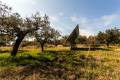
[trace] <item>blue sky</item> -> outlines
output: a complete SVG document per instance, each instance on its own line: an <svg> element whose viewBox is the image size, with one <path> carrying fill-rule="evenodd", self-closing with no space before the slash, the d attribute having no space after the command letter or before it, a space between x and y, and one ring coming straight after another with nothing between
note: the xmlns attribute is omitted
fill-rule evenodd
<svg viewBox="0 0 120 80"><path fill-rule="evenodd" d="M51 22L51 26L57 29L61 32L61 34L65 35L70 34L70 33L74 28L77 25L75 24L79 24L80 26L80 34L83 35L89 36L90 35L94 35L98 33L100 31L114 27L116 27L120 28L120 0L0 0L4 3L5 3L13 8L13 11L16 12L20 13L23 17L28 16L37 12L40 12L41 14L42 15L47 14L49 17Z"/></svg>

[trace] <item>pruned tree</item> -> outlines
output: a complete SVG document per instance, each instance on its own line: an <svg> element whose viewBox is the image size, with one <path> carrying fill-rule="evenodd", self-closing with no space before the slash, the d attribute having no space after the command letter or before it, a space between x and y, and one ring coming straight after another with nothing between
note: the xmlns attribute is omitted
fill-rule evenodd
<svg viewBox="0 0 120 80"><path fill-rule="evenodd" d="M42 21L40 16L37 14L34 16L30 18L26 18L24 19L17 13L13 13L11 12L11 8L1 3L0 4L0 29L1 33L6 34L10 36L14 36L15 40L14 47L13 45L13 50L11 51L11 55L14 56L16 56L16 54L18 50L19 46L24 38L27 34L32 32L40 28L44 21Z"/></svg>
<svg viewBox="0 0 120 80"><path fill-rule="evenodd" d="M55 46L57 46L60 42L59 38L61 35L58 31L54 29L53 34L54 32L53 41Z"/></svg>
<svg viewBox="0 0 120 80"><path fill-rule="evenodd" d="M42 49L43 52L44 50L44 46L48 41L53 40L57 35L58 37L58 33L60 33L54 29L50 27L50 23L48 18L49 17L45 15L43 19L45 22L44 26L43 24L42 27L35 32L35 36L38 42L39 42Z"/></svg>

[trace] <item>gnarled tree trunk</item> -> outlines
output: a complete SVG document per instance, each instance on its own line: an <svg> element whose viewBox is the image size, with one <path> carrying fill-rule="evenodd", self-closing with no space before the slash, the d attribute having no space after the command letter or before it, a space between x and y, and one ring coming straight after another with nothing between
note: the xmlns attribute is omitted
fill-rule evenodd
<svg viewBox="0 0 120 80"><path fill-rule="evenodd" d="M21 35L23 36L18 37L13 47L11 54L11 56L16 56L19 46L24 38L25 36L26 35Z"/></svg>

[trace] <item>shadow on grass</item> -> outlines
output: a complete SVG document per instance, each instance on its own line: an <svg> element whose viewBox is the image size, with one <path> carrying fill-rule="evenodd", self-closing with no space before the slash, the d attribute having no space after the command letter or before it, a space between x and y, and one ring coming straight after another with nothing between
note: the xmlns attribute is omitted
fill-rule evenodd
<svg viewBox="0 0 120 80"><path fill-rule="evenodd" d="M7 50L0 50L0 53L9 53L11 51Z"/></svg>
<svg viewBox="0 0 120 80"><path fill-rule="evenodd" d="M0 53L10 53L12 51L8 50L0 50ZM27 50L18 50L18 54L19 53L27 52Z"/></svg>
<svg viewBox="0 0 120 80"><path fill-rule="evenodd" d="M99 50L108 51L112 51L110 49L104 48L74 48L71 50L76 50L87 51L89 50L94 51Z"/></svg>
<svg viewBox="0 0 120 80"><path fill-rule="evenodd" d="M96 64L97 60L93 57L91 56L79 55L79 56L77 59L75 56L75 52L58 52L50 53L52 52L48 52L46 53L39 53L38 56L32 56L28 54L26 55L21 56L14 58L16 57L12 58L10 57L4 61L3 65L0 65L4 67L5 66L14 66L12 65L19 67L19 66L24 67L21 69L16 71L12 71L12 73L11 74L10 69L8 70L7 68L4 72L0 73L0 78L7 78L11 77L13 78L18 77L22 80L26 79L30 76L33 76L35 74L37 77L37 75L40 76L35 78L37 79L35 80L40 80L40 78L53 79L57 79L55 80L59 79L70 80L75 80L81 77L86 77L84 73L85 73L85 72L81 70L77 70L83 68L90 66L91 68L95 68L99 65ZM88 75L87 79L92 80L95 78L96 74L92 73L88 73ZM7 71L7 75L6 73Z"/></svg>
<svg viewBox="0 0 120 80"><path fill-rule="evenodd" d="M100 50L105 51L113 51L109 48L89 48L91 49L87 48L74 48L71 50L76 51L89 51L87 50L94 51ZM57 51L50 50L46 50L43 52L54 52L52 53L57 52L70 52L70 50Z"/></svg>

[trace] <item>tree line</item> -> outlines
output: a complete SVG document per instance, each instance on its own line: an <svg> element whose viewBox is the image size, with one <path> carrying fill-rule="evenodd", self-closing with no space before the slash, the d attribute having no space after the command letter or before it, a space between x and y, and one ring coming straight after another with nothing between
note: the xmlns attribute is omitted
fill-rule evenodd
<svg viewBox="0 0 120 80"><path fill-rule="evenodd" d="M88 37L80 35L77 40L76 43L81 44L85 44L98 45L106 45L108 47L111 45L115 45L120 44L120 30L118 28L114 27L115 28L107 29L104 31L100 31L96 34L98 35L92 36L90 36Z"/></svg>

